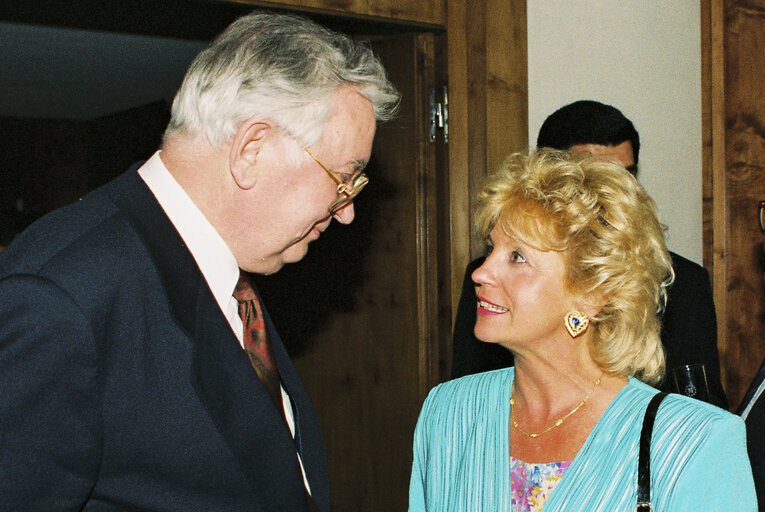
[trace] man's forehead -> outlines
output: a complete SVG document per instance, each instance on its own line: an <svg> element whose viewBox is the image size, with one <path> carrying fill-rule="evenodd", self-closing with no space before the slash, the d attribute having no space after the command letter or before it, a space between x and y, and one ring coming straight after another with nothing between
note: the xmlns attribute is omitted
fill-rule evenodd
<svg viewBox="0 0 765 512"><path fill-rule="evenodd" d="M333 163L344 168L361 169L365 166L369 157L376 127L376 121L372 102L352 87L346 85L337 92L328 118L324 127L320 144L325 145L325 149L342 161Z"/></svg>
<svg viewBox="0 0 765 512"><path fill-rule="evenodd" d="M625 141L619 144L615 145L587 144L577 144L573 145L568 149L575 153L586 153L598 156L610 157L634 174L636 172L635 165L634 150L630 141Z"/></svg>

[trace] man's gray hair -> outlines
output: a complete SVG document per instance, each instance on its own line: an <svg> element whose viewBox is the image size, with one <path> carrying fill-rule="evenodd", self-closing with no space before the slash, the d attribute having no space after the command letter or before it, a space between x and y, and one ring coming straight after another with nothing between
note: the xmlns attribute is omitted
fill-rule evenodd
<svg viewBox="0 0 765 512"><path fill-rule="evenodd" d="M204 50L193 61L173 102L170 122L165 132L165 138L177 133L198 137L205 136L213 146L218 147L230 139L243 121L255 116L268 119L305 147L318 141L336 91L344 85L351 85L372 102L377 120L383 121L394 117L400 97L394 86L388 81L384 68L368 46L298 16L254 13L236 20Z"/></svg>

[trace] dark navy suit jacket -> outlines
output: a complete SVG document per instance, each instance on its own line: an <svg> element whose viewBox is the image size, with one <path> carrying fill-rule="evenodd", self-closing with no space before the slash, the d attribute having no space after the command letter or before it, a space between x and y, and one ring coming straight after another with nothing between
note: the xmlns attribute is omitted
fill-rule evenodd
<svg viewBox="0 0 765 512"><path fill-rule="evenodd" d="M752 402L751 408L746 418L747 442L748 453L752 467L760 510L765 510L765 393L759 396L758 400L754 401L756 391L765 379L765 361L763 361L738 410L738 414L742 414Z"/></svg>
<svg viewBox="0 0 765 512"><path fill-rule="evenodd" d="M297 428L295 441L251 366L188 249L134 168L76 203L48 215L29 228L0 257L0 511L40 510L157 511L300 511L308 510L296 450L301 454L316 504L324 512L329 510L328 469L318 422L304 389L270 319L266 318L284 388L292 397Z"/></svg>
<svg viewBox="0 0 765 512"><path fill-rule="evenodd" d="M675 253L670 253L676 278L668 293L668 303L662 319L661 337L665 350L667 369L678 366L694 363L703 363L706 367L712 403L727 409L727 401L721 382L716 329L716 317L708 273L703 267ZM471 278L472 272L482 264L484 258L478 258L470 263L467 267L453 333L453 378L513 365L512 354L503 347L478 340L473 333L476 317L476 298L474 285ZM670 392L675 391L669 375L658 388Z"/></svg>

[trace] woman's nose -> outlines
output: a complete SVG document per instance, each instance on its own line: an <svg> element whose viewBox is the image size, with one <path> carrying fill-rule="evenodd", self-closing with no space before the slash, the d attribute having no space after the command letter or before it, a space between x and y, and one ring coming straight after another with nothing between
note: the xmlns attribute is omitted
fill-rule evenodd
<svg viewBox="0 0 765 512"><path fill-rule="evenodd" d="M471 274L471 278L476 285L479 286L487 283L491 281L491 273L490 269L489 258L487 257L479 267Z"/></svg>

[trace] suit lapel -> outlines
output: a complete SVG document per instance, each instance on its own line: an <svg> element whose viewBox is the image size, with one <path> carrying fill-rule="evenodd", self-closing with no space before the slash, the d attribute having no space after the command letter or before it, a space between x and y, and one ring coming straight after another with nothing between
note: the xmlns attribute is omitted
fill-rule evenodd
<svg viewBox="0 0 765 512"><path fill-rule="evenodd" d="M273 346L275 358L282 382L284 388L290 396L293 407L293 414L296 428L295 445L301 456L311 489L313 499L320 510L330 510L329 481L327 459L318 419L312 405L294 366L273 324L267 311L267 304L263 304L266 323Z"/></svg>
<svg viewBox="0 0 765 512"><path fill-rule="evenodd" d="M753 399L755 394L765 378L765 362L764 360L760 367L751 384L739 406L737 414L742 416L745 410Z"/></svg>
<svg viewBox="0 0 765 512"><path fill-rule="evenodd" d="M245 472L252 480L264 509L276 511L305 509L305 491L292 437L287 427L265 388L257 377L248 358L240 346L210 293L202 293L198 304L193 375L194 386L216 425ZM222 341L221 331L228 333Z"/></svg>
<svg viewBox="0 0 765 512"><path fill-rule="evenodd" d="M132 222L153 257L175 319L192 341L193 361L191 382L211 418L252 484L253 491L264 511L306 510L305 492L291 434L259 379L217 304L192 255L159 204L136 172L137 166L110 184L108 193ZM291 388L297 378L280 341L276 365L289 376ZM269 329L275 334L269 319Z"/></svg>

